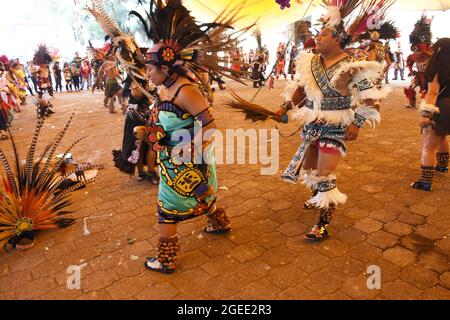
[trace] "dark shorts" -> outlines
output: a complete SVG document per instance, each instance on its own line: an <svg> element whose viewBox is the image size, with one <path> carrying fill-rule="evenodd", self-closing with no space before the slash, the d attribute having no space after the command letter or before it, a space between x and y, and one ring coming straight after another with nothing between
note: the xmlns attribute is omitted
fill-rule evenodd
<svg viewBox="0 0 450 320"><path fill-rule="evenodd" d="M114 97L116 93L120 91L122 89L120 85L116 82L107 82L105 90L105 96L109 98Z"/></svg>
<svg viewBox="0 0 450 320"><path fill-rule="evenodd" d="M433 120L434 120L436 124L435 129L437 135L439 136L443 136L450 135L450 97L448 97L444 98L438 99L437 104L440 110L440 113L436 114L435 115Z"/></svg>

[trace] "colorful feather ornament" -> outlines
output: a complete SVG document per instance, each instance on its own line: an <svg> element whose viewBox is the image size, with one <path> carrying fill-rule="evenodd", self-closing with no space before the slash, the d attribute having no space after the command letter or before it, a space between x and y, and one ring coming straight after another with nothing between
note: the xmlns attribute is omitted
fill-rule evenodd
<svg viewBox="0 0 450 320"><path fill-rule="evenodd" d="M72 225L76 221L65 216L73 211L67 211L67 207L71 205L70 197L76 191L95 179L74 182L67 179L71 174L76 173L77 169L64 175L59 173L65 157L75 145L83 139L76 140L66 151L60 160L54 161L56 151L68 129L74 115L73 114L65 126L57 135L52 143L45 148L43 153L37 158L35 158L37 144L46 117L39 118L25 161L21 161L12 133L10 133L12 147L14 155L12 165L4 151L0 148L0 159L5 175L2 175L0 198L0 248L8 244L14 246L19 245L21 240L33 238L35 233L40 230L62 228Z"/></svg>

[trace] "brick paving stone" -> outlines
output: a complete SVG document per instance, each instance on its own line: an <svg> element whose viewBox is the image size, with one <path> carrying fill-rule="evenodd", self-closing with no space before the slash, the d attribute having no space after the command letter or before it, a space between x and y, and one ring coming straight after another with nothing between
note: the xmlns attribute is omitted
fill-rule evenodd
<svg viewBox="0 0 450 320"><path fill-rule="evenodd" d="M450 257L450 237L447 236L442 239L435 242L436 248L436 250L445 255L449 257Z"/></svg>
<svg viewBox="0 0 450 320"><path fill-rule="evenodd" d="M99 291L92 291L84 294L78 297L77 300L110 300L112 299L109 293L105 290L101 290Z"/></svg>
<svg viewBox="0 0 450 320"><path fill-rule="evenodd" d="M328 263L330 259L325 255L318 252L313 254L310 253L312 252L301 252L297 257L294 262L297 267L301 269L308 274L321 269L328 264Z"/></svg>
<svg viewBox="0 0 450 320"><path fill-rule="evenodd" d="M173 284L179 291L188 293L194 291L199 288L205 288L208 281L211 277L207 272L201 269L194 269L188 270L177 274L177 282Z"/></svg>
<svg viewBox="0 0 450 320"><path fill-rule="evenodd" d="M338 231L338 232L333 234L333 237L347 244L352 245L363 242L363 241L367 239L367 234L364 232L354 228L349 228Z"/></svg>
<svg viewBox="0 0 450 320"><path fill-rule="evenodd" d="M332 258L333 257L342 256L346 254L348 252L349 246L345 243L341 241L336 239L331 238L327 240L329 241L321 242L323 243L314 244L314 249L321 253L322 253Z"/></svg>
<svg viewBox="0 0 450 320"><path fill-rule="evenodd" d="M361 190L371 193L377 193L383 190L383 186L379 185L376 185L371 184L367 185L363 185L361 188Z"/></svg>
<svg viewBox="0 0 450 320"><path fill-rule="evenodd" d="M9 274L10 270L9 272L9 266L7 264L3 264L1 265L0 266L0 279L5 276Z"/></svg>
<svg viewBox="0 0 450 320"><path fill-rule="evenodd" d="M426 205L422 203L419 203L411 207L411 211L416 214L424 216L430 216L436 213L437 209L436 207L433 207L429 205Z"/></svg>
<svg viewBox="0 0 450 320"><path fill-rule="evenodd" d="M9 276L1 278L0 281L0 293L13 292L14 292L15 289L20 287L27 283L31 282L33 278L31 272L28 270L24 271L20 271L13 273Z"/></svg>
<svg viewBox="0 0 450 320"><path fill-rule="evenodd" d="M301 285L298 286L294 288L289 288L279 293L278 298L278 299L289 300L316 300L320 298L321 298L321 296L307 288Z"/></svg>
<svg viewBox="0 0 450 320"><path fill-rule="evenodd" d="M429 288L433 287L439 283L439 279L438 275L434 272L426 269L426 268L416 265L410 265L402 270L401 280L402 280L423 290Z"/></svg>
<svg viewBox="0 0 450 320"><path fill-rule="evenodd" d="M238 245L254 241L259 237L259 234L251 227L248 227L239 229L232 231L229 235L225 236L234 243Z"/></svg>
<svg viewBox="0 0 450 320"><path fill-rule="evenodd" d="M409 250L403 248L399 246L392 248L390 248L383 252L383 258L401 267L405 267L410 264L414 263L416 260L416 254L413 252Z"/></svg>
<svg viewBox="0 0 450 320"><path fill-rule="evenodd" d="M241 264L240 268L235 269L232 274L232 276L236 277L239 283L244 286L252 282L257 281L261 279L266 277L268 273L272 270L271 266L259 260L252 260Z"/></svg>
<svg viewBox="0 0 450 320"><path fill-rule="evenodd" d="M358 207L354 207L344 211L344 215L350 218L357 220L366 218L370 211L362 209Z"/></svg>
<svg viewBox="0 0 450 320"><path fill-rule="evenodd" d="M372 266L377 266L380 268L381 274L381 279L382 283L385 282L392 282L400 278L402 268L395 264L383 258L380 259L371 263L367 265L367 267Z"/></svg>
<svg viewBox="0 0 450 320"><path fill-rule="evenodd" d="M288 264L294 260L296 256L295 252L287 248L283 247L277 247L268 250L264 252L261 256L261 260L268 265L272 267L287 265Z"/></svg>
<svg viewBox="0 0 450 320"><path fill-rule="evenodd" d="M26 251L0 252L0 299L153 299L157 297L169 299L222 299L226 298L311 299L395 299L400 298L449 299L450 211L448 176L437 177L433 192L426 193L410 189L409 182L417 178L421 140L416 127L417 113L400 108L404 101L401 86L395 87L388 105L383 105L384 121L376 131L362 130L360 140L349 145L349 156L342 161L338 174L340 187L349 197L348 203L339 207L330 228L331 236L326 242L312 243L305 240L302 235L317 221L318 210L303 210L302 203L311 195L305 186L285 184L278 177L298 147L300 138L282 139L279 174L272 176L260 176L260 165L217 165L219 186L227 186L228 190L219 190L219 205L224 206L232 220L233 233L217 237L201 233L205 218L179 224L181 248L178 270L171 276L147 271L143 266L144 257L153 252L158 237L156 210L157 187L131 179L114 168L110 151L122 143L123 119L122 115L108 115L103 108L92 108L103 99L100 93L57 94L56 102L59 112L47 122L60 129L69 111L68 105L78 104L80 111L73 122L77 129L67 132L67 143L78 137L78 131L84 131L90 137L72 151L77 159L92 159L92 150L101 150L101 155L94 161L107 165L95 183L80 193L73 207L78 223L66 229L41 232L34 247ZM25 149L34 129L28 124L36 119L32 108L26 108L15 120L11 129L20 148ZM216 108L216 118L219 128L254 128L254 124L227 108ZM81 272L82 290L66 291L67 271L69 265L87 263ZM367 267L377 265L381 268L382 290L367 290ZM283 84L272 90L263 89L258 99L268 105L278 106ZM282 132L294 132L298 125L293 121L281 128ZM83 237L83 217L88 217L87 224L91 234ZM254 89L238 87L244 96L252 96ZM217 92L218 105L228 96L228 92ZM41 138L43 144L51 142L53 134L44 134ZM263 123L260 128L273 128L273 123ZM330 285L326 285L322 278L323 273ZM127 238L134 239L134 244L128 244ZM44 128L51 133L50 125ZM104 131L109 133L105 141Z"/></svg>
<svg viewBox="0 0 450 320"><path fill-rule="evenodd" d="M359 220L356 222L354 227L357 229L367 233L371 233L380 230L382 227L382 223L379 222L370 218L364 218L366 219Z"/></svg>
<svg viewBox="0 0 450 320"><path fill-rule="evenodd" d="M245 244L238 246L231 250L229 254L233 257L240 262L244 262L246 261L255 259L262 255L266 250L261 246L256 243L247 243L249 244Z"/></svg>
<svg viewBox="0 0 450 320"><path fill-rule="evenodd" d="M177 262L179 266L182 271L186 270L199 268L209 261L210 259L208 256L201 251L191 251L186 253L180 254L179 258L178 258Z"/></svg>
<svg viewBox="0 0 450 320"><path fill-rule="evenodd" d="M447 288L448 289L450 289L450 272L447 272L443 273L440 277L441 285Z"/></svg>
<svg viewBox="0 0 450 320"><path fill-rule="evenodd" d="M6 300L4 301L13 300L17 300L16 295L14 291L10 291L8 292L4 292L6 293L0 292L0 300Z"/></svg>
<svg viewBox="0 0 450 320"><path fill-rule="evenodd" d="M206 255L212 258L218 256L225 254L227 254L231 251L234 246L232 242L226 238L222 238L222 239L216 241L212 241L208 242L204 241L204 244L201 249ZM232 239L233 236L229 237Z"/></svg>
<svg viewBox="0 0 450 320"><path fill-rule="evenodd" d="M393 247L398 243L398 237L394 235L381 230L380 231L374 232L369 235L368 240L369 243L377 246L382 249Z"/></svg>
<svg viewBox="0 0 450 320"><path fill-rule="evenodd" d="M420 225L424 223L426 218L423 216L418 215L410 213L402 213L398 216L398 220L407 224L414 226Z"/></svg>
<svg viewBox="0 0 450 320"><path fill-rule="evenodd" d="M344 276L346 277L351 276L355 276L359 274L363 274L367 268L366 264L352 257L348 256L341 256L343 257L338 257L331 260L328 265L327 268L331 270L335 270L340 276Z"/></svg>
<svg viewBox="0 0 450 320"><path fill-rule="evenodd" d="M408 283L401 280L396 280L393 282L382 284L383 289L381 297L385 299L402 300L415 300L420 299L421 295L421 290L414 286Z"/></svg>
<svg viewBox="0 0 450 320"><path fill-rule="evenodd" d="M111 285L115 281L121 279L113 270L109 269L110 270L104 270L97 272L91 274L85 278L82 282L82 290L85 292L98 291L107 287Z"/></svg>
<svg viewBox="0 0 450 320"><path fill-rule="evenodd" d="M363 275L359 275L354 277L347 277L344 281L342 285L342 289L340 291L344 293L353 299L364 300L369 300L373 299L380 294L381 290L379 289L369 289L367 285L367 277ZM383 286L383 281L380 285Z"/></svg>
<svg viewBox="0 0 450 320"><path fill-rule="evenodd" d="M166 283L157 283L148 285L148 286L136 296L138 300L167 300L175 298L181 292L169 283L165 282Z"/></svg>
<svg viewBox="0 0 450 320"><path fill-rule="evenodd" d="M141 278L133 277L131 278L124 278L114 282L111 286L107 287L106 290L112 299L116 300L123 299L128 299L138 294L144 290L147 284L140 279Z"/></svg>
<svg viewBox="0 0 450 320"><path fill-rule="evenodd" d="M418 264L422 265L423 266L428 269L435 271L439 273L443 273L450 270L450 261L446 255L441 254L437 252L432 251L423 254L419 256Z"/></svg>
<svg viewBox="0 0 450 320"><path fill-rule="evenodd" d="M77 299L83 295L83 294L82 290L74 289L68 289L66 284L53 289L44 295L38 297L39 300L73 300Z"/></svg>
<svg viewBox="0 0 450 320"><path fill-rule="evenodd" d="M435 286L437 287L426 289L423 294L421 298L428 300L450 300L450 290L447 288L440 286Z"/></svg>
<svg viewBox="0 0 450 320"><path fill-rule="evenodd" d="M281 246L281 245L286 244L289 249L288 243L290 239L291 238L286 238L286 236L285 235L278 232L273 232L271 233L266 233L262 235L256 240L258 244L259 244L265 248L268 249Z"/></svg>
<svg viewBox="0 0 450 320"><path fill-rule="evenodd" d="M256 300L254 299L263 300L272 300L276 298L278 293L281 292L281 289L274 287L272 283L266 279L251 283L244 288L239 294L239 297L243 300ZM263 295L260 293L264 293Z"/></svg>
<svg viewBox="0 0 450 320"><path fill-rule="evenodd" d="M303 234L308 230L307 226L302 224L299 222L288 222L290 223L286 223L279 226L278 231L285 235L285 236L292 237L297 236Z"/></svg>
<svg viewBox="0 0 450 320"><path fill-rule="evenodd" d="M46 278L42 278L35 280L31 282L27 282L16 288L16 296L18 300L28 300L37 298L47 293L51 290L56 288L57 285L55 281L51 276Z"/></svg>
<svg viewBox="0 0 450 320"><path fill-rule="evenodd" d="M286 266L277 267L271 270L267 277L273 284L280 288L283 288L300 285L304 281L308 274L302 271L293 263Z"/></svg>
<svg viewBox="0 0 450 320"><path fill-rule="evenodd" d="M410 234L413 230L413 228L408 224L396 221L391 222L387 223L383 226L383 230L395 235L402 236Z"/></svg>
<svg viewBox="0 0 450 320"><path fill-rule="evenodd" d="M216 277L209 280L207 284L207 290L210 295L215 299L230 299L227 297L236 295L235 299L239 299L238 294L243 290L245 286L243 282L239 278L234 275L230 275L232 276L227 276L227 281L222 281L220 277Z"/></svg>
<svg viewBox="0 0 450 320"><path fill-rule="evenodd" d="M235 271L238 266L240 266L240 262L228 255L224 256L216 257L207 261L202 265L202 269L203 269L209 274L214 277L220 275L225 276Z"/></svg>
<svg viewBox="0 0 450 320"><path fill-rule="evenodd" d="M312 290L322 296L323 295L332 293L336 291L342 287L344 279L338 275L340 274L335 271L321 270L310 274L302 284L302 286Z"/></svg>
<svg viewBox="0 0 450 320"><path fill-rule="evenodd" d="M447 233L445 230L440 227L427 224L422 225L418 226L415 229L415 233L433 241L438 240L444 237Z"/></svg>

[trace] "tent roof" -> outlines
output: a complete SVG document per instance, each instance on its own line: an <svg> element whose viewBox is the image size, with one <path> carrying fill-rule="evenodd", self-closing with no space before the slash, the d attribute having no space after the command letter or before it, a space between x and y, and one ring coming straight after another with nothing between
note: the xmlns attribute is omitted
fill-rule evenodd
<svg viewBox="0 0 450 320"><path fill-rule="evenodd" d="M301 0L301 5L295 0L291 0L291 8L281 10L278 4L273 0L247 0L241 14L246 17L239 23L243 25L252 23L258 20L258 24L260 28L265 30L289 24L302 19L303 17L319 10L322 0ZM242 3L242 0L185 0L184 3L193 13L197 17L202 21L212 20L228 5L236 5ZM430 1L418 0L397 0L393 6L392 11L398 10L405 11L434 11L450 9L450 0L434 0Z"/></svg>

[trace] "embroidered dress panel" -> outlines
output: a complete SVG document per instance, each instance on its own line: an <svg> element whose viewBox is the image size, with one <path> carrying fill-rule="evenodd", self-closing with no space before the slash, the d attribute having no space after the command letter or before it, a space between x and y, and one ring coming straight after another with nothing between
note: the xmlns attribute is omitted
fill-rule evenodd
<svg viewBox="0 0 450 320"><path fill-rule="evenodd" d="M191 134L191 140L193 137L195 119L192 115L184 111L172 102L166 101L160 101L157 99L152 117L157 120L156 125L164 130L161 140L165 140L160 149L157 155L157 161L159 165L161 178L159 187L158 198L158 207L159 223L175 223L193 218L209 212L213 207L216 200L217 185L216 180L216 173L214 157L214 150L211 146L206 151L208 159L208 164L197 164L193 161L190 163L177 162L172 156L173 144L171 141L172 134L178 130L188 130ZM182 141L181 143L187 146L191 146L191 141Z"/></svg>

